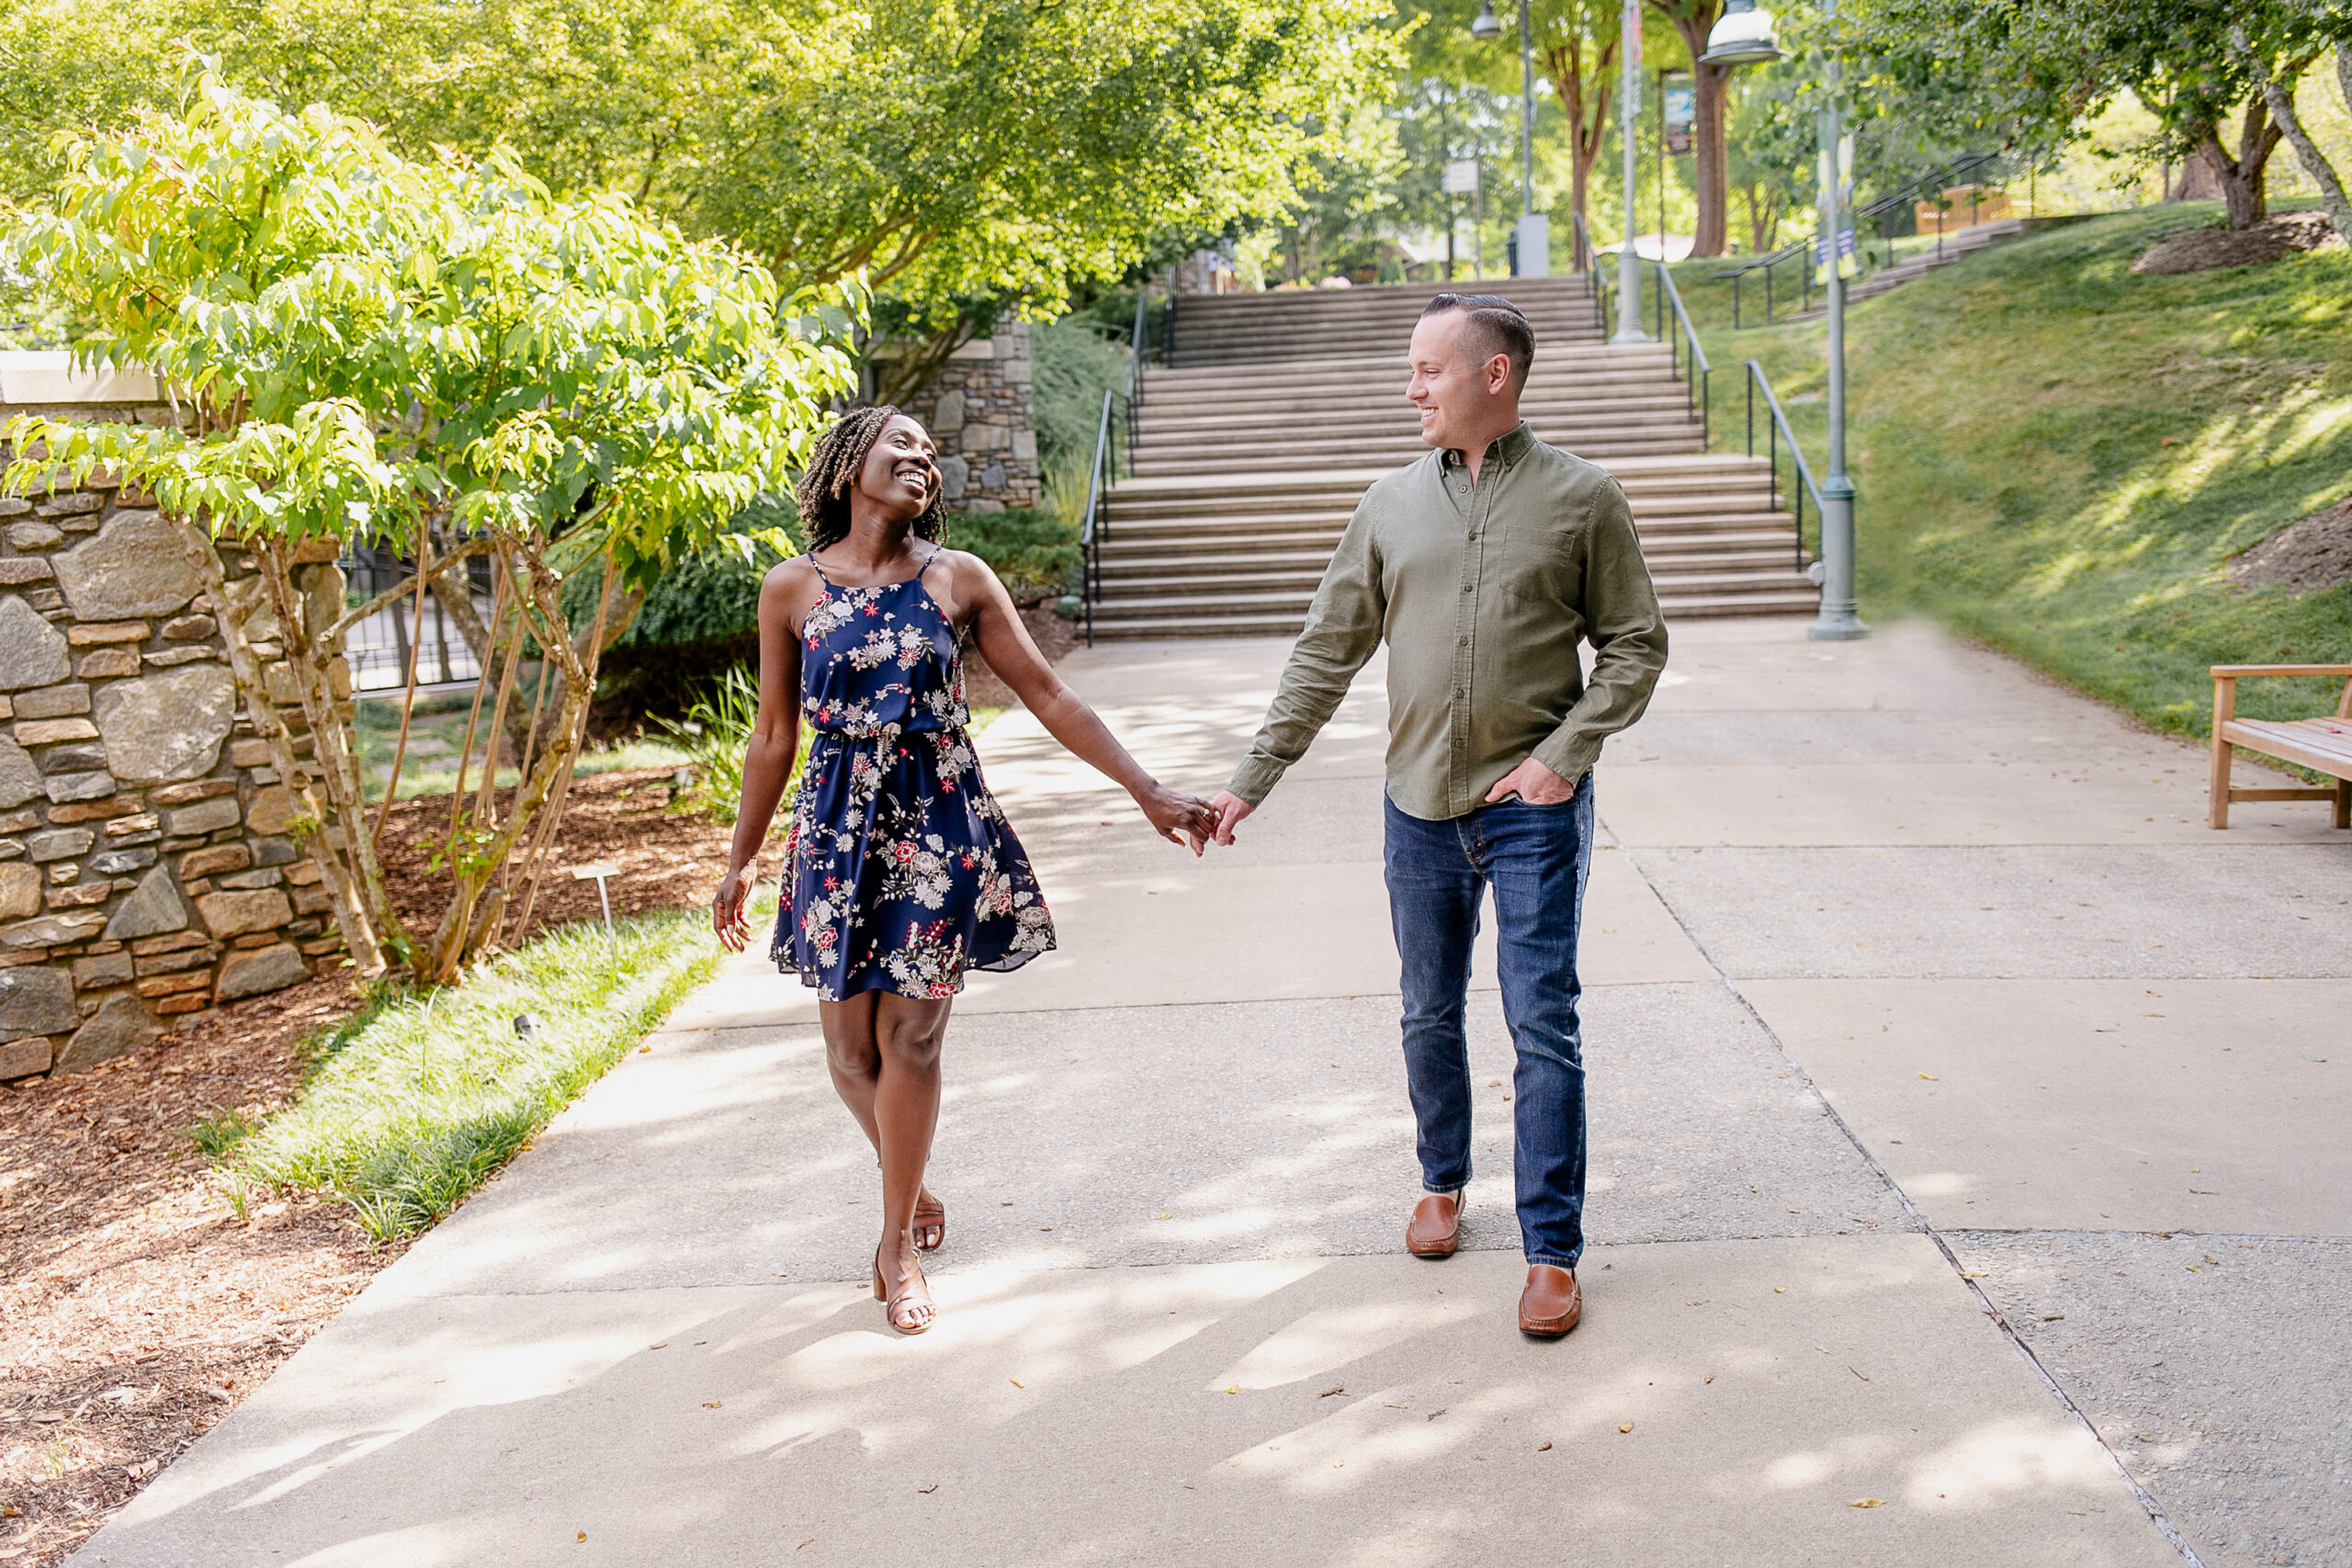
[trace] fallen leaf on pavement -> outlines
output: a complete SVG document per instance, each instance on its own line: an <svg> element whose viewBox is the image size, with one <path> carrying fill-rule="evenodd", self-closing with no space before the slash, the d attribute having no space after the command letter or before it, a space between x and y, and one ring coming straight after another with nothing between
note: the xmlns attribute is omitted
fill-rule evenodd
<svg viewBox="0 0 2352 1568"><path fill-rule="evenodd" d="M1538 1444L1536 1451L1546 1451L1552 1449L1553 1445L1549 1439Z"/></svg>
<svg viewBox="0 0 2352 1568"><path fill-rule="evenodd" d="M1853 1502L1849 1506L1857 1508L1871 1508L1883 1506L1883 1500L1873 1497L1867 1497Z"/></svg>
<svg viewBox="0 0 2352 1568"><path fill-rule="evenodd" d="M1025 1384L1021 1379L1013 1378L1008 1381L1016 1388L1025 1389Z"/></svg>
<svg viewBox="0 0 2352 1568"><path fill-rule="evenodd" d="M1321 1393L1317 1397L1329 1397L1344 1393L1344 1385L1334 1385Z"/></svg>
<svg viewBox="0 0 2352 1568"><path fill-rule="evenodd" d="M1921 1071L1917 1076L1922 1079L1928 1081L1939 1081L1935 1075L1930 1075Z"/></svg>
<svg viewBox="0 0 2352 1568"><path fill-rule="evenodd" d="M935 1492L938 1488L938 1483L935 1483L917 1488L920 1495L929 1495Z"/></svg>
<svg viewBox="0 0 2352 1568"><path fill-rule="evenodd" d="M703 1406L707 1408L722 1408L722 1401L713 1400L703 1402Z"/></svg>
<svg viewBox="0 0 2352 1568"><path fill-rule="evenodd" d="M1620 1425L1618 1429L1621 1433L1629 1433L1633 1428L1633 1423L1627 1422Z"/></svg>

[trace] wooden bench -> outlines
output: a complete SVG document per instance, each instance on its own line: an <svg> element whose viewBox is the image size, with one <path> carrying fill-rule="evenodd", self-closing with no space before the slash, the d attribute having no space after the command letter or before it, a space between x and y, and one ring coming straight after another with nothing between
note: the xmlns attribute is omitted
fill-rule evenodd
<svg viewBox="0 0 2352 1568"><path fill-rule="evenodd" d="M2214 666L2210 670L2215 683L2212 724L2210 826L2225 829L2231 804L2240 801L2325 800L2333 803L2333 827L2352 829L2352 664L2259 666ZM2334 716L2285 721L2240 719L2235 716L2236 682L2265 677L2331 677L2346 679L2346 687ZM2231 785L2232 746L2265 754L2335 778L2333 786L2237 788Z"/></svg>

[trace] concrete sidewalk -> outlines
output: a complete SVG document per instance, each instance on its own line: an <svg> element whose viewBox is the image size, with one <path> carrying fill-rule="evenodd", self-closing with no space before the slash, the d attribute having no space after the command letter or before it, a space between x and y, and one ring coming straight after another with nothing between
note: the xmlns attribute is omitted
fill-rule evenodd
<svg viewBox="0 0 2352 1568"><path fill-rule="evenodd" d="M1062 949L1013 976L977 977L958 1009L934 1183L952 1213L933 1333L901 1341L863 1288L877 1205L872 1158L826 1085L811 1004L754 957L738 962L97 1535L77 1561L110 1564L843 1563L1497 1564L2260 1564L2352 1562L2352 1327L2351 1113L2352 841L2313 807L2242 807L2227 834L2202 828L2202 755L1920 628L1816 646L1788 622L1685 626L1650 716L1608 750L1585 943L1593 1134L1587 1322L1564 1344L1528 1343L1510 1325L1520 1271L1509 1194L1509 1048L1491 988L1473 994L1480 1160L1463 1257L1433 1266L1401 1256L1398 1231L1418 1181L1395 1040L1396 968L1378 865L1382 704L1372 674L1231 851L1198 862L1148 840L1130 807L1012 714L980 746L1057 909ZM1063 669L1155 770L1203 791L1218 784L1264 710L1284 645L1232 641L1082 651Z"/></svg>

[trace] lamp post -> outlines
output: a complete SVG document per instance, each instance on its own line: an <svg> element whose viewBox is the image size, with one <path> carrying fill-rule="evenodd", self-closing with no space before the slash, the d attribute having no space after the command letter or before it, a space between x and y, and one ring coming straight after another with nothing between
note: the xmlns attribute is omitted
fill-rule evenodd
<svg viewBox="0 0 2352 1568"><path fill-rule="evenodd" d="M1847 470L1844 330L1845 287L1840 266L1847 243L1843 190L1847 172L1842 163L1843 125L1836 94L1842 78L1842 65L1833 55L1828 62L1830 96L1817 119L1821 178L1818 255L1826 267L1827 471L1821 484L1820 607L1807 636L1815 640L1852 640L1867 636L1869 629L1859 618L1855 590L1856 542L1853 504L1856 492ZM1727 67L1780 59L1770 15L1758 9L1754 0L1727 0L1724 13L1712 30L1702 62ZM1821 0L1825 20L1835 18L1837 0Z"/></svg>
<svg viewBox="0 0 2352 1568"><path fill-rule="evenodd" d="M1522 70L1521 152L1522 209L1515 230L1514 276L1549 276L1548 219L1535 210L1532 179L1532 127L1534 101L1530 0L1519 0L1519 34ZM1481 10L1471 25L1472 37L1484 42L1498 39L1503 29L1490 0L1482 0Z"/></svg>
<svg viewBox="0 0 2352 1568"><path fill-rule="evenodd" d="M1623 234L1619 253L1618 327L1610 341L1613 344L1631 344L1653 341L1640 325L1639 260L1635 243L1638 169L1637 135L1643 74L1640 58L1640 0L1623 0L1621 19L1621 141L1623 148Z"/></svg>

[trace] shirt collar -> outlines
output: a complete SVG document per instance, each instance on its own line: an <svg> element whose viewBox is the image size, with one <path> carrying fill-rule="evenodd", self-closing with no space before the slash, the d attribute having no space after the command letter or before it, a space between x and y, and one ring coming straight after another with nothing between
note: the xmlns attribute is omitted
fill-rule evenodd
<svg viewBox="0 0 2352 1568"><path fill-rule="evenodd" d="M1505 468L1515 465L1527 452L1534 439L1527 423L1523 419L1516 427L1490 443L1485 455L1486 461L1499 460ZM1442 464L1447 468L1466 466L1466 458L1461 449L1449 447L1442 452Z"/></svg>

